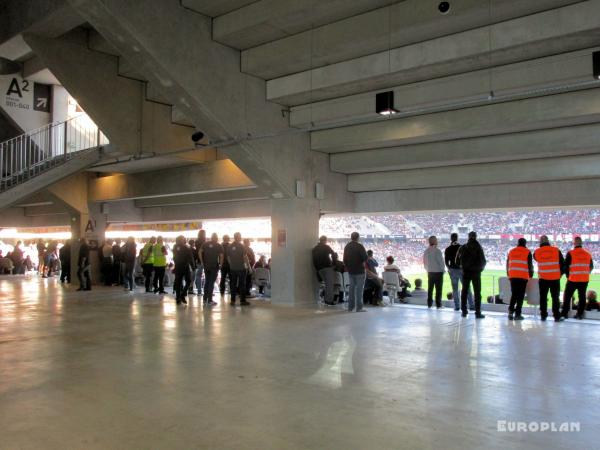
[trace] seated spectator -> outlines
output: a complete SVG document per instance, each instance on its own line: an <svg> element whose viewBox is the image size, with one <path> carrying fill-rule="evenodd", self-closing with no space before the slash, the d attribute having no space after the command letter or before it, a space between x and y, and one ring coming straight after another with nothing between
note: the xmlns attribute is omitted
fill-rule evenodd
<svg viewBox="0 0 600 450"><path fill-rule="evenodd" d="M401 273L400 268L395 264L394 263L394 259L391 255L386 258L387 263L388 264L383 267L384 271L389 272L395 272L399 274L400 275Z"/></svg>
<svg viewBox="0 0 600 450"><path fill-rule="evenodd" d="M268 269L268 265L266 259L267 258L263 255L262 254L254 265L253 269L259 268L263 268Z"/></svg>
<svg viewBox="0 0 600 450"><path fill-rule="evenodd" d="M368 258L365 264L366 274L367 277L365 285L365 291L372 291L371 305L384 306L383 299L383 280L379 278L377 271L378 263L373 256L373 251L368 249L367 254Z"/></svg>
<svg viewBox="0 0 600 450"><path fill-rule="evenodd" d="M415 286L414 290L412 292L412 296L415 297L422 298L420 297L426 298L427 296L427 291L422 288L422 279L418 278L414 281Z"/></svg>
<svg viewBox="0 0 600 450"><path fill-rule="evenodd" d="M10 253L5 257L0 258L0 273L3 274L11 274L14 269L14 264L11 258L8 256Z"/></svg>
<svg viewBox="0 0 600 450"><path fill-rule="evenodd" d="M25 258L25 259L23 264L27 272L28 271L32 271L33 269L33 263L29 255Z"/></svg>
<svg viewBox="0 0 600 450"><path fill-rule="evenodd" d="M586 311L590 311L595 310L600 311L600 307L598 302L597 299L597 295L596 291L592 290L587 291L586 300Z"/></svg>

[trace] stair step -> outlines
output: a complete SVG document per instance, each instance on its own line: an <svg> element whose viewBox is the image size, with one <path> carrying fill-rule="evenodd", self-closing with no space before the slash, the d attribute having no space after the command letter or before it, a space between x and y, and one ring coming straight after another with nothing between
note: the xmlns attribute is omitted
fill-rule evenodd
<svg viewBox="0 0 600 450"><path fill-rule="evenodd" d="M174 107L173 105L171 114L172 116L172 122L178 124L192 127L196 126L187 117L182 111L175 106Z"/></svg>
<svg viewBox="0 0 600 450"><path fill-rule="evenodd" d="M156 89L154 88L154 84L149 82L147 83L146 84L146 99L149 100L165 104L170 105L169 101Z"/></svg>
<svg viewBox="0 0 600 450"><path fill-rule="evenodd" d="M136 67L131 64L126 60L121 57L119 58L118 71L119 75L130 78L138 80L144 82L148 81L138 72Z"/></svg>

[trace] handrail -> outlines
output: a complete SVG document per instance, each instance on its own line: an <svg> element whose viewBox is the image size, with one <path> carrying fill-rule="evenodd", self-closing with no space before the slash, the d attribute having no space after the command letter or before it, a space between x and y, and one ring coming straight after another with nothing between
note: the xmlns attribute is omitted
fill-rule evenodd
<svg viewBox="0 0 600 450"><path fill-rule="evenodd" d="M0 192L3 192L69 160L81 151L103 147L109 143L108 139L86 115L82 114L62 122L52 123L0 143Z"/></svg>

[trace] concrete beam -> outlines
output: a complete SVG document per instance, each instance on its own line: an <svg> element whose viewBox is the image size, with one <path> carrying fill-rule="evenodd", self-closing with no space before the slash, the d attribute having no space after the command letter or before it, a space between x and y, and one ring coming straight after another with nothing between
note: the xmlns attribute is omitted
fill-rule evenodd
<svg viewBox="0 0 600 450"><path fill-rule="evenodd" d="M388 50L271 80L267 84L267 99L286 105L297 105L362 92L501 65L596 46L600 25L595 18L600 14L600 3L588 1L537 14L418 43Z"/></svg>
<svg viewBox="0 0 600 450"><path fill-rule="evenodd" d="M191 221L196 220L219 219L250 218L255 217L269 217L271 213L271 200L262 200L251 202L235 202L215 204L199 205L164 206L160 207L143 209L143 222L180 221Z"/></svg>
<svg viewBox="0 0 600 450"><path fill-rule="evenodd" d="M512 161L600 153L600 145L597 140L600 135L600 124L579 126L475 138L369 150L331 154L331 170L347 174L448 166L507 161Z"/></svg>
<svg viewBox="0 0 600 450"><path fill-rule="evenodd" d="M311 136L311 148L316 151L332 153L439 141L519 132L600 122L600 89L591 89L583 91L574 92L503 103L397 119L385 119L372 123L313 132Z"/></svg>
<svg viewBox="0 0 600 450"><path fill-rule="evenodd" d="M248 189L208 193L202 194L189 194L176 196L142 199L135 200L135 206L141 208L169 206L208 204L234 202L247 201L252 202L261 200L265 200L269 198L268 194L260 191L255 188L246 188Z"/></svg>
<svg viewBox="0 0 600 450"><path fill-rule="evenodd" d="M598 176L598 168L600 164L600 152L599 154L553 158L478 164L382 172L375 174L356 174L348 176L348 187L350 191L355 192L405 190L498 184L502 184L594 178Z"/></svg>
<svg viewBox="0 0 600 450"><path fill-rule="evenodd" d="M242 71L266 79L271 79L335 63L456 33L575 3L581 0L492 0L490 17L489 2L477 0L452 0L450 13L443 15L439 13L436 2L417 0L404 0L387 7L376 9L287 37L279 27L268 29L282 34L277 40L271 39L268 43L250 48L242 53ZM234 12L215 21L215 37L223 23ZM248 16L245 22L257 21L264 16ZM320 2L327 6L333 2ZM245 28L239 30L245 36ZM236 25L241 28L242 23ZM259 32L266 32L261 28Z"/></svg>
<svg viewBox="0 0 600 450"><path fill-rule="evenodd" d="M260 0L228 13L215 19L214 26L214 40L237 49L247 49L268 42L283 38L322 25L359 14L377 8L391 4L398 0L354 0L350 2L342 0L316 1L278 0Z"/></svg>
<svg viewBox="0 0 600 450"><path fill-rule="evenodd" d="M395 106L400 112L395 118L482 105L490 103L490 91L494 91L494 100L516 99L589 88L600 84L590 76L590 64L593 52L600 49L587 49L494 68L490 70L482 70L399 86L387 89L394 92ZM381 118L375 111L375 97L378 90L365 93L293 107L290 116L290 125L298 128L325 127L380 120Z"/></svg>
<svg viewBox="0 0 600 450"><path fill-rule="evenodd" d="M131 175L115 175L90 179L88 200L92 202L98 202L172 196L184 194L214 192L256 187L251 181L231 160L222 160L204 164L192 165L175 169L163 170Z"/></svg>
<svg viewBox="0 0 600 450"><path fill-rule="evenodd" d="M182 0L182 5L186 8L210 17L216 17L229 12L243 7L257 1L255 0Z"/></svg>
<svg viewBox="0 0 600 450"><path fill-rule="evenodd" d="M551 208L570 207L599 206L600 202L597 192L597 188L600 178L594 179L520 183L497 185L452 187L395 191L361 193L356 195L356 213L377 213L429 211L474 210L480 209L485 210L505 208L536 208L547 207Z"/></svg>
<svg viewBox="0 0 600 450"><path fill-rule="evenodd" d="M23 228L36 227L59 226L68 226L70 223L70 216L62 214L54 215L26 216L23 208L12 207L3 210L0 216L0 228Z"/></svg>

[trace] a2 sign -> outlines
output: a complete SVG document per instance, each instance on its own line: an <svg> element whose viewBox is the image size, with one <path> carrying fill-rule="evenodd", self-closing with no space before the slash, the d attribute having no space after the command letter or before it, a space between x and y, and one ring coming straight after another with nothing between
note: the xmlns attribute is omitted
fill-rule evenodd
<svg viewBox="0 0 600 450"><path fill-rule="evenodd" d="M51 100L52 90L50 85L35 83L34 81L33 86L33 109L36 111L51 113ZM13 78L6 93L6 96L17 96L22 100L24 96L23 92L29 92L30 86L30 82L27 80L22 80L20 85L18 78Z"/></svg>

